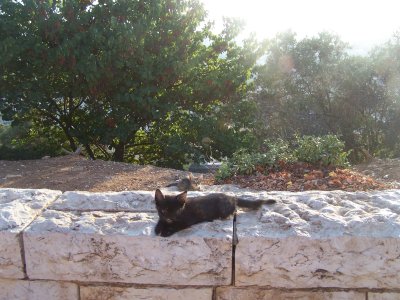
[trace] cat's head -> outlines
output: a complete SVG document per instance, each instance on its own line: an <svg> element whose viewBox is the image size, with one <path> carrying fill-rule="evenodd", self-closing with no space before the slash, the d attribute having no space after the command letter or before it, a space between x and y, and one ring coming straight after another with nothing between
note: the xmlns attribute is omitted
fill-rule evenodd
<svg viewBox="0 0 400 300"><path fill-rule="evenodd" d="M190 190L192 190L196 191L200 190L200 185L203 179L203 174L197 177L194 177L192 173L188 173L190 174L185 178L189 181Z"/></svg>
<svg viewBox="0 0 400 300"><path fill-rule="evenodd" d="M177 195L163 195L161 191L158 188L155 193L155 202L159 217L164 221L169 223L174 221L178 218L181 211L183 209L186 202L187 195L186 191Z"/></svg>

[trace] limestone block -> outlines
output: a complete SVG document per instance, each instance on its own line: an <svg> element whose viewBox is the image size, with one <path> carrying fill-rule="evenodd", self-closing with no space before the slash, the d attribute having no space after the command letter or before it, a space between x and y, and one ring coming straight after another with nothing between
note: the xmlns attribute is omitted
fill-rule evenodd
<svg viewBox="0 0 400 300"><path fill-rule="evenodd" d="M45 300L49 299L66 300L78 300L79 296L78 285L71 283L65 283L42 281L13 280L0 279L0 300Z"/></svg>
<svg viewBox="0 0 400 300"><path fill-rule="evenodd" d="M57 198L62 193L59 191L24 189L0 189L0 274L0 278L23 278L24 276L21 252L20 233L46 206Z"/></svg>
<svg viewBox="0 0 400 300"><path fill-rule="evenodd" d="M49 209L65 211L99 211L97 210L115 212L121 211L140 212L147 212L156 211L154 200L154 192L146 191L109 192L105 193L93 193L82 191L70 191L65 193L50 206Z"/></svg>
<svg viewBox="0 0 400 300"><path fill-rule="evenodd" d="M252 287L245 288L223 287L218 287L216 293L216 300L286 300L290 299L313 300L366 300L365 292L352 292L354 291L347 292L339 291L341 292L321 291L288 291L252 288Z"/></svg>
<svg viewBox="0 0 400 300"><path fill-rule="evenodd" d="M143 299L172 300L185 300L189 299L198 300L212 300L212 288L197 288L199 289L191 288L182 289L164 288L138 288L118 287L98 286L94 287L88 286L90 287L81 287L80 290L81 300L120 300Z"/></svg>
<svg viewBox="0 0 400 300"><path fill-rule="evenodd" d="M159 217L154 213L110 212L74 212L47 210L30 225L24 233L24 239L26 254L27 275L32 279L74 280L89 282L113 282L147 284L204 285L229 285L231 280L232 234L232 220L224 220L207 223L199 224L167 238L163 238L154 235L154 227Z"/></svg>
<svg viewBox="0 0 400 300"><path fill-rule="evenodd" d="M279 203L272 206L265 206L256 213L240 213L237 218L237 228L239 243L236 248L236 286L254 285L287 288L337 287L346 288L398 288L400 284L400 207L400 190L391 190L382 192L359 192L353 193L337 191L332 192L268 193L268 197L277 199Z"/></svg>
<svg viewBox="0 0 400 300"><path fill-rule="evenodd" d="M400 293L382 292L384 293L372 293L368 292L368 300L400 300Z"/></svg>
<svg viewBox="0 0 400 300"><path fill-rule="evenodd" d="M64 193L48 208L53 210L68 211L99 211L118 212L122 211L129 212L156 212L156 209L154 201L154 191L134 191L116 192L94 193L83 191L69 191ZM227 188L221 190L221 188L214 191L214 189L205 192L193 191L188 192L188 197L203 196L215 192L225 191L225 193L233 195L231 188ZM179 194L179 191L173 191L165 188L161 190L167 194ZM246 193L243 190L239 195L248 195L252 196L252 194Z"/></svg>

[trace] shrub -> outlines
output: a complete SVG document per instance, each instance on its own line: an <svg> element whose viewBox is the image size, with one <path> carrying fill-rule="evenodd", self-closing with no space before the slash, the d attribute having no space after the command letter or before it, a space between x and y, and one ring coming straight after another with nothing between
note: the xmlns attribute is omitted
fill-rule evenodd
<svg viewBox="0 0 400 300"><path fill-rule="evenodd" d="M56 156L61 154L61 147L62 139L57 138L61 135L56 131L49 128L45 134L40 128L35 128L29 123L24 123L16 126L0 126L0 159L5 160L14 160L37 159L47 155L52 156Z"/></svg>
<svg viewBox="0 0 400 300"><path fill-rule="evenodd" d="M296 149L293 151L298 161L305 162L315 165L328 166L332 166L345 167L349 166L348 158L349 152L344 151L344 143L335 135L327 135L319 137L311 136L296 137Z"/></svg>
<svg viewBox="0 0 400 300"><path fill-rule="evenodd" d="M257 171L265 172L272 167L277 167L283 163L306 162L314 165L325 166L332 166L345 167L349 165L348 158L349 152L344 151L344 144L336 135L328 135L319 137L311 136L296 137L295 141L292 145L288 142L281 139L273 140L265 140L262 152L252 152L246 149L242 149L234 153L230 159L225 160L216 174L216 179L220 180L228 178L234 175L246 175L255 173Z"/></svg>
<svg viewBox="0 0 400 300"><path fill-rule="evenodd" d="M279 162L283 162L287 163L296 161L292 151L289 146L289 143L281 139L273 141L271 140L265 140L263 148L265 149L263 153L255 152L251 152L245 149L241 149L235 152L231 158L223 162L220 168L216 174L216 179L219 180L227 178L237 174L247 175L255 173L257 171L265 171L266 168L277 166Z"/></svg>
<svg viewBox="0 0 400 300"><path fill-rule="evenodd" d="M296 158L292 149L290 146L289 142L285 141L282 139L273 140L269 139L264 141L265 155L266 156L264 161L265 165L270 166L276 166L280 162L288 163L295 162Z"/></svg>

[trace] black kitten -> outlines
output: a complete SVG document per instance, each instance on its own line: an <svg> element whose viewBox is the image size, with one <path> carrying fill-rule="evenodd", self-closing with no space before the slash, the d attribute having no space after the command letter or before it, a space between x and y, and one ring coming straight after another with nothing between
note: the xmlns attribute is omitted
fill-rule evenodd
<svg viewBox="0 0 400 300"><path fill-rule="evenodd" d="M208 194L210 195L187 198L187 191L175 196L169 195L164 195L158 188L155 193L155 202L159 217L159 220L155 228L155 233L164 237L169 236L192 225L203 222L209 222L218 219L224 219L232 215L236 210L236 206L252 209L257 209L263 204L275 204L276 200L249 200L230 196L220 193Z"/></svg>

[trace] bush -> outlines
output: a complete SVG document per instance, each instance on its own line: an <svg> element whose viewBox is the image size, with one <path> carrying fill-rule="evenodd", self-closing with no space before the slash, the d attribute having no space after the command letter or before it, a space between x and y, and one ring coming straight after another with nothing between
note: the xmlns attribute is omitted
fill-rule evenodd
<svg viewBox="0 0 400 300"><path fill-rule="evenodd" d="M49 128L46 133L42 132L41 128L35 128L29 123L25 123L15 126L0 126L0 160L16 160L37 159L47 155L52 156L56 156L61 154L61 146L62 140L58 139L60 134L56 131Z"/></svg>
<svg viewBox="0 0 400 300"><path fill-rule="evenodd" d="M269 140L264 141L264 147L266 150L264 163L268 166L277 166L279 162L290 163L295 162L296 158L292 149L289 142L285 141L281 139L273 140L269 139Z"/></svg>
<svg viewBox="0 0 400 300"><path fill-rule="evenodd" d="M232 158L225 161L222 164L216 175L217 180L228 178L236 174L242 174L247 175L255 173L257 171L265 171L266 168L277 166L281 162L287 163L294 162L295 158L292 151L289 146L289 143L281 139L273 141L271 140L266 140L263 146L264 150L263 153L255 152L251 152L245 149L241 149L233 154Z"/></svg>
<svg viewBox="0 0 400 300"><path fill-rule="evenodd" d="M311 136L296 137L296 148L294 153L298 161L305 162L315 165L328 166L348 167L349 165L348 158L349 152L344 151L344 143L335 135L327 135L319 137Z"/></svg>
<svg viewBox="0 0 400 300"><path fill-rule="evenodd" d="M258 152L254 152L244 149L234 152L232 158L225 160L216 174L216 179L221 180L236 175L247 175L255 173L256 171L265 172L269 169L284 164L298 162L304 162L320 166L332 166L345 167L349 166L348 159L349 152L344 152L344 143L334 135L328 135L319 137L311 136L296 137L295 141L292 145L288 142L281 139L274 140L265 140L262 153Z"/></svg>

